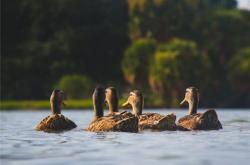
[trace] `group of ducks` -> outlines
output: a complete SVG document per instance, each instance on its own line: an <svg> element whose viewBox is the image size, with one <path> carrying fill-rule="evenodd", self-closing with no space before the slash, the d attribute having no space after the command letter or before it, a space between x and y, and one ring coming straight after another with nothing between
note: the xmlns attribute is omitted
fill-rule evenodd
<svg viewBox="0 0 250 165"><path fill-rule="evenodd" d="M208 110L203 113L197 113L198 104L199 100L199 94L198 89L194 87L190 87L186 89L185 97L181 104L185 102L189 103L189 111L187 115L179 119L177 123L175 122L177 117L173 114L163 115L156 113L142 113L144 101L142 93L138 90L131 91L126 102L122 105L126 108L129 104L132 108L132 112L123 111L121 112L118 111L118 97L116 89L114 87L110 87L106 89L100 86L95 88L92 98L93 102L94 116L92 122L83 130L94 132L104 132L108 131L129 132L137 132L145 129L158 130L158 131L169 130L173 131L178 130L215 130L222 129L222 126L218 118L217 114L215 110ZM59 90L54 90L50 98L50 102L51 106L52 114L43 119L36 127L37 131L54 132L68 130L72 129L77 127L75 123L61 114L61 108L64 103L64 95L63 91ZM108 104L109 110L108 114L104 116L104 111L103 109L105 102Z"/></svg>

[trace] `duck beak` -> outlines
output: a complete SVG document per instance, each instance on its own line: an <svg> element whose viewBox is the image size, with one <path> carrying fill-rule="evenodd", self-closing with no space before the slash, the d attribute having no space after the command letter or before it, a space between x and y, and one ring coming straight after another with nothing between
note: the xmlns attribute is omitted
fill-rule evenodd
<svg viewBox="0 0 250 165"><path fill-rule="evenodd" d="M183 99L183 101L181 101L180 105L184 104L186 101L186 99Z"/></svg>
<svg viewBox="0 0 250 165"><path fill-rule="evenodd" d="M123 106L121 107L127 107L129 104L129 102L127 101L121 105Z"/></svg>

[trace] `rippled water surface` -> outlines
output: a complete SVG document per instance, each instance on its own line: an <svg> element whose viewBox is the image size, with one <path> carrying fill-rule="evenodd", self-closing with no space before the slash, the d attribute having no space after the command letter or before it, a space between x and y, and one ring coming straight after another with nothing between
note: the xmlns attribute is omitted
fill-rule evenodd
<svg viewBox="0 0 250 165"><path fill-rule="evenodd" d="M20 165L37 164L105 164L109 165L114 164L122 164L126 165L131 164L152 164L156 165L161 164L203 164L207 165L212 164L250 164L250 110L217 110L220 119L223 125L223 130L217 131L192 131L188 132L176 131L172 131L154 132L148 131L137 133L120 133L116 132L100 133L96 133L86 132L82 130L91 121L92 111L75 110L69 111L64 110L63 114L74 121L79 126L75 129L61 133L50 133L38 132L33 129L40 120L48 115L49 111L1 111L0 154L1 164L16 164ZM163 114L173 112L179 117L184 115L186 111L174 109L169 110L153 110Z"/></svg>

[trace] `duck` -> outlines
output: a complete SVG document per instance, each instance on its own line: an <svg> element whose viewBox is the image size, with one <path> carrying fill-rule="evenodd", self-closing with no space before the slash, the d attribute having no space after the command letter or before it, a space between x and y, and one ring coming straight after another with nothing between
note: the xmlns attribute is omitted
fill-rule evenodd
<svg viewBox="0 0 250 165"><path fill-rule="evenodd" d="M218 116L215 110L213 109L206 110L204 113L197 113L197 111L199 100L199 92L197 88L195 87L187 87L186 90L185 96L182 102L180 103L181 105L185 103L186 101L189 105L189 108L188 115L185 116L179 119L177 123L177 126L179 130L217 130L222 129L222 125L218 118Z"/></svg>
<svg viewBox="0 0 250 165"><path fill-rule="evenodd" d="M139 130L143 130L148 129L161 131L168 130L175 131L177 128L175 123L176 119L176 115L173 114L163 115L156 113L143 113L142 115L142 111L144 104L144 99L142 93L138 90L134 90L130 92L127 101L121 106L126 107L130 105L132 108L132 113L137 116L138 116L139 120Z"/></svg>
<svg viewBox="0 0 250 165"><path fill-rule="evenodd" d="M105 89L105 102L107 103L108 107L109 110L108 115L111 115L118 114L118 96L117 91L115 87L109 87Z"/></svg>
<svg viewBox="0 0 250 165"><path fill-rule="evenodd" d="M95 132L111 132L109 131L116 132L131 132L135 133L138 132L138 117L137 117L131 113L121 112L123 113L118 113L118 109L116 108L116 104L112 105L112 108L109 109L109 114L105 116L104 117L104 113L103 108L106 97L105 93L105 89L99 86L95 88L95 89L92 96L94 114L92 122L85 129L86 131ZM116 102L116 100L114 101L112 97L109 98L113 101L111 102Z"/></svg>
<svg viewBox="0 0 250 165"><path fill-rule="evenodd" d="M119 101L117 91L115 87L108 87L107 89L106 87L105 94L105 102L107 103L109 111L107 116L116 115L122 115L123 117L124 118L133 116L134 115L130 112L125 111L119 112L118 107L118 99Z"/></svg>
<svg viewBox="0 0 250 165"><path fill-rule="evenodd" d="M50 98L50 102L52 114L51 114L43 119L35 128L35 130L39 131L50 132L54 132L61 131L70 130L77 127L77 125L72 121L63 115L61 113L61 108L64 104L63 99L64 101L64 93L62 90L55 89L52 93Z"/></svg>

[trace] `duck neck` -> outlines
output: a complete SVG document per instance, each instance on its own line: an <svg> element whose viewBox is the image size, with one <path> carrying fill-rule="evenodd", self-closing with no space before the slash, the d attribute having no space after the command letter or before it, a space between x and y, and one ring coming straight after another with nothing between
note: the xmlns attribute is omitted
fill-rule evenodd
<svg viewBox="0 0 250 165"><path fill-rule="evenodd" d="M135 116L138 116L142 114L142 105L132 105L132 111Z"/></svg>
<svg viewBox="0 0 250 165"><path fill-rule="evenodd" d="M57 114L61 114L61 107L60 103L57 102L57 100L53 100L55 101L51 101L51 106L52 114L56 115Z"/></svg>
<svg viewBox="0 0 250 165"><path fill-rule="evenodd" d="M94 102L94 115L93 119L95 120L99 118L103 117L104 114L102 105L100 104L95 104Z"/></svg>
<svg viewBox="0 0 250 165"><path fill-rule="evenodd" d="M198 100L196 99L195 99L189 102L189 115L192 115L197 113L198 104Z"/></svg>
<svg viewBox="0 0 250 165"><path fill-rule="evenodd" d="M114 112L118 112L118 100L114 100L112 101L108 101L109 113L109 114L113 114Z"/></svg>

